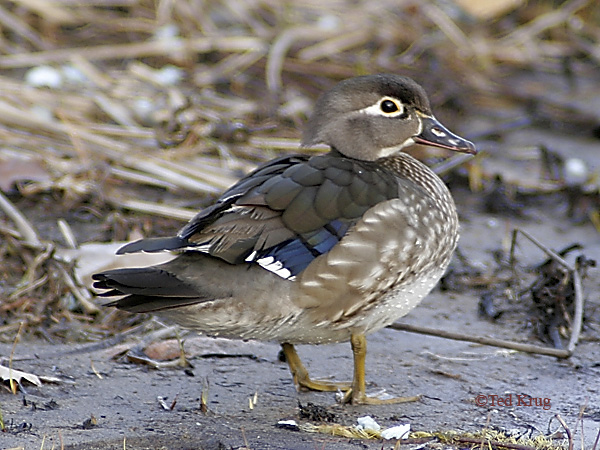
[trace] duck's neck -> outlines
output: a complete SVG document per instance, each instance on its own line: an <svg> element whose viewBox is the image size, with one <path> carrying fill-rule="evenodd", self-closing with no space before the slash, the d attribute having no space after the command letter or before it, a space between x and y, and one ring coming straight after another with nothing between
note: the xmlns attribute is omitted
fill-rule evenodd
<svg viewBox="0 0 600 450"><path fill-rule="evenodd" d="M413 157L406 153L401 152L393 156L379 159L377 162L387 169L395 173L401 179L405 179L410 181L415 185L423 189L424 193L430 197L435 201L439 208L451 214L454 214L455 208L453 199L447 187L440 177L436 174L427 166Z"/></svg>

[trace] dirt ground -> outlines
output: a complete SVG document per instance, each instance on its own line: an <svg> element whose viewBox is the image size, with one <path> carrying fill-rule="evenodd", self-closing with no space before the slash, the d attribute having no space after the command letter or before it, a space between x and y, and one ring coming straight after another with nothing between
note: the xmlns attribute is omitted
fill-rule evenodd
<svg viewBox="0 0 600 450"><path fill-rule="evenodd" d="M599 379L600 346L593 331L598 323L598 278L595 273L585 282L587 327L572 359L564 360L385 329L369 337L367 372L370 392L383 388L394 395L423 395L420 402L385 406L340 406L332 393L296 392L285 363L278 360L278 344L230 341L183 334L186 348L192 349L192 369L154 369L113 358L115 341L86 345L51 345L27 341L16 345L13 368L62 379L60 383L45 383L40 387L25 384L25 392L17 395L1 394L1 405L7 431L0 436L0 448L132 449L371 449L394 448L396 441L362 440L277 428L278 421L292 419L300 423L317 423L299 416L299 405L311 403L326 408L340 425L355 425L358 417L371 415L383 428L409 422L413 431L477 431L486 427L536 435L563 429L554 417L558 413L574 434L574 442L591 450L600 426ZM551 201L525 208L526 216L509 219L481 212L476 199L465 189L454 190L462 218L461 251L475 267L491 266L492 251L499 248L510 227L522 227L557 249L578 241L588 258L600 260L597 233L590 224L575 226L564 217L564 203ZM443 292L436 289L404 322L525 342L532 340L531 330L524 321L510 315L493 323L478 316L478 296L475 291ZM313 376L349 379L353 364L348 344L298 348ZM520 240L519 253L526 263L544 261L544 257L533 245ZM202 412L200 399L203 388L208 394L208 412ZM177 401L171 411L161 407L157 397L163 397L168 406ZM144 332L124 339L129 343L143 340ZM0 346L0 355L10 355L11 345ZM498 405L498 397L512 400L512 405ZM586 407L579 426L576 422L582 406ZM441 448L428 443L425 448ZM535 399L527 405L526 396Z"/></svg>

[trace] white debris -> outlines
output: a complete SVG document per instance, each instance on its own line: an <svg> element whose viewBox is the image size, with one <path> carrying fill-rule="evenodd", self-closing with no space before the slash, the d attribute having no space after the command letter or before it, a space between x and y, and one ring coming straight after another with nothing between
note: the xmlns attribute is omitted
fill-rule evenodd
<svg viewBox="0 0 600 450"><path fill-rule="evenodd" d="M407 439L409 435L410 431L410 424L404 424L396 426L385 429L381 433L381 437L386 440L397 439Z"/></svg>
<svg viewBox="0 0 600 450"><path fill-rule="evenodd" d="M321 30L326 31L333 31L337 30L341 27L342 23L339 17L335 15L331 14L320 16L317 21L317 25Z"/></svg>
<svg viewBox="0 0 600 450"><path fill-rule="evenodd" d="M167 403L168 397L158 396L157 395L157 400L159 404L164 410L171 411L173 408L175 404L173 401L170 405L168 404Z"/></svg>
<svg viewBox="0 0 600 450"><path fill-rule="evenodd" d="M137 119L142 121L145 124L150 124L153 117L153 113L157 110L156 106L152 100L148 98L142 97L138 97L131 102L131 107Z"/></svg>
<svg viewBox="0 0 600 450"><path fill-rule="evenodd" d="M61 88L63 81L63 77L60 71L48 65L41 65L43 66L38 66L31 69L25 74L25 82L34 87L38 87Z"/></svg>
<svg viewBox="0 0 600 450"><path fill-rule="evenodd" d="M277 425L284 426L297 427L298 425L296 421L294 420L281 420L277 422Z"/></svg>
<svg viewBox="0 0 600 450"><path fill-rule="evenodd" d="M70 64L62 66L61 70L63 76L66 81L71 82L77 84L85 84L88 80L85 74L78 68Z"/></svg>
<svg viewBox="0 0 600 450"><path fill-rule="evenodd" d="M284 429L294 431L300 431L300 427L299 426L296 422L295 420L281 420L277 422L276 427Z"/></svg>
<svg viewBox="0 0 600 450"><path fill-rule="evenodd" d="M47 108L46 106L38 105L33 105L30 109L30 111L35 117L43 120L49 122L54 122L55 118L53 113L51 109Z"/></svg>
<svg viewBox="0 0 600 450"><path fill-rule="evenodd" d="M565 162L565 178L568 185L580 185L584 184L587 180L589 175L588 168L586 162L578 158L568 158Z"/></svg>
<svg viewBox="0 0 600 450"><path fill-rule="evenodd" d="M366 430L371 430L376 432L380 431L381 428L379 424L370 416L365 416L357 419L358 424L358 428Z"/></svg>
<svg viewBox="0 0 600 450"><path fill-rule="evenodd" d="M153 38L156 40L167 40L179 37L180 31L177 25L173 24L166 24L166 25L159 27L155 29Z"/></svg>
<svg viewBox="0 0 600 450"><path fill-rule="evenodd" d="M155 81L159 84L163 86L168 86L175 85L179 84L185 75L183 70L173 65L167 65L155 72Z"/></svg>

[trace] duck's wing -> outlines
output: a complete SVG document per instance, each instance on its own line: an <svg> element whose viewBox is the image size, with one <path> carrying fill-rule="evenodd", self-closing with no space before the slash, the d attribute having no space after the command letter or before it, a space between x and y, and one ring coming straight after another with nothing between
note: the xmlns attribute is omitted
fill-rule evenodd
<svg viewBox="0 0 600 450"><path fill-rule="evenodd" d="M308 266L316 257L327 252L342 239L352 225L372 206L398 196L398 181L392 173L372 163L344 158L332 153L311 157L293 156L276 159L252 172L223 194L216 203L200 212L173 238L146 239L129 244L120 249L119 254L139 251L184 250L199 251L233 264L255 262L284 278L294 277Z"/></svg>

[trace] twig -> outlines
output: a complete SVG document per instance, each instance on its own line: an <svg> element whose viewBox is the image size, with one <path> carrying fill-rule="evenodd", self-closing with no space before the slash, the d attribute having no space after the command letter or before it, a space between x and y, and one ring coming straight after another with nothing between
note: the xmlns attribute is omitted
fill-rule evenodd
<svg viewBox="0 0 600 450"><path fill-rule="evenodd" d="M6 9L0 6L0 24L4 27L16 33L39 49L47 49L50 47L49 43L44 41L36 32L35 30L17 16Z"/></svg>
<svg viewBox="0 0 600 450"><path fill-rule="evenodd" d="M574 270L572 273L575 296L575 304L574 321L572 327L572 332L567 349L571 353L573 353L577 344L582 326L583 316L583 296L581 282L578 270Z"/></svg>
<svg viewBox="0 0 600 450"><path fill-rule="evenodd" d="M433 166L432 169L437 175L442 175L472 159L479 157L482 153L481 152L476 156L465 154L456 154Z"/></svg>
<svg viewBox="0 0 600 450"><path fill-rule="evenodd" d="M531 235L527 232L521 229L517 228L513 230L513 234L510 252L510 258L509 263L514 266L515 260L514 255L516 247L516 238L519 232L523 235L541 250L549 257L557 262L562 265L565 269L569 270L573 270L575 269L556 253L544 245Z"/></svg>
<svg viewBox="0 0 600 450"><path fill-rule="evenodd" d="M34 248L41 248L43 247L34 228L29 222L11 202L0 192L0 207L5 213L15 224L26 244Z"/></svg>
<svg viewBox="0 0 600 450"><path fill-rule="evenodd" d="M529 353L546 355L561 358L566 358L570 357L572 353L567 350L563 350L550 348L536 345L519 343L512 341L481 336L477 336L426 327L395 322L387 327L395 330L404 331L434 336L454 340L471 342L475 343L520 351Z"/></svg>
<svg viewBox="0 0 600 450"><path fill-rule="evenodd" d="M206 414L208 412L208 408L209 386L209 382L208 377L204 377L201 390L200 403L200 408L201 412Z"/></svg>
<svg viewBox="0 0 600 450"><path fill-rule="evenodd" d="M243 450L251 450L249 446L248 440L247 440L244 427L242 427L244 426L240 427L244 443L245 447L245 449Z"/></svg>
<svg viewBox="0 0 600 450"><path fill-rule="evenodd" d="M99 379L103 379L103 377L97 370L94 365L93 359L90 358L90 365L93 372Z"/></svg>
<svg viewBox="0 0 600 450"><path fill-rule="evenodd" d="M77 22L76 16L66 5L62 6L54 2L47 2L39 0L21 0L16 2L19 5L24 8L30 9L46 21L50 23L59 24L72 24Z"/></svg>
<svg viewBox="0 0 600 450"><path fill-rule="evenodd" d="M9 295L9 299L11 300L19 297L26 293L36 289L46 284L49 278L47 274L44 274L38 279L34 281L32 280L24 284L15 290Z"/></svg>
<svg viewBox="0 0 600 450"><path fill-rule="evenodd" d="M63 280L73 295L78 301L82 307L86 314L95 314L101 311L91 300L91 295L88 290L77 285L75 281L59 262L56 266L61 275Z"/></svg>
<svg viewBox="0 0 600 450"><path fill-rule="evenodd" d="M25 322L21 321L18 330L13 343L9 360L9 383L11 392L15 395L17 391L16 387L16 383L12 376L12 364L17 343L18 343Z"/></svg>
<svg viewBox="0 0 600 450"><path fill-rule="evenodd" d="M306 47L299 51L297 55L298 59L305 61L313 61L326 58L332 55L340 53L349 49L363 45L372 37L372 31L367 28L360 28L343 34L333 36L332 38L321 41L311 46Z"/></svg>
<svg viewBox="0 0 600 450"><path fill-rule="evenodd" d="M446 37L462 50L469 53L473 56L479 56L477 49L471 40L441 8L434 3L425 2L421 4L421 9L424 15L434 23L446 36Z"/></svg>
<svg viewBox="0 0 600 450"><path fill-rule="evenodd" d="M505 443L498 441L481 438L463 437L456 437L455 440L461 442L476 444L480 444L484 448L490 448L495 449L500 448L504 448L516 450L536 450L536 447L525 445L513 443Z"/></svg>
<svg viewBox="0 0 600 450"><path fill-rule="evenodd" d="M151 214L184 221L190 220L198 212L189 209L170 206L146 201L130 199L109 198L111 202L121 207L135 211Z"/></svg>
<svg viewBox="0 0 600 450"><path fill-rule="evenodd" d="M334 30L328 31L322 28L315 26L297 26L299 27L288 28L279 35L271 47L268 56L266 64L266 77L268 90L273 94L277 94L281 92L282 88L282 82L281 75L286 55L289 50L296 41L306 39L317 40L321 40L334 34L338 34L340 30Z"/></svg>
<svg viewBox="0 0 600 450"><path fill-rule="evenodd" d="M588 404L588 398L586 397L584 404L580 407L577 419L575 426L575 431L577 431L577 427L579 423L581 427L581 449L584 450L584 443L583 439L584 435L584 425L583 416Z"/></svg>
<svg viewBox="0 0 600 450"><path fill-rule="evenodd" d="M534 20L520 27L502 39L503 46L508 45L522 44L536 36L543 31L556 26L566 21L573 16L576 11L585 7L591 0L572 0L569 2L564 3L562 7L540 16L536 16Z"/></svg>
<svg viewBox="0 0 600 450"><path fill-rule="evenodd" d="M152 186L160 187L166 189L176 189L177 185L168 181L160 179L154 176L127 169L116 167L111 167L109 168L111 175L122 179L130 181L140 184L146 184Z"/></svg>
<svg viewBox="0 0 600 450"><path fill-rule="evenodd" d="M57 220L58 227L66 243L68 248L73 249L78 248L77 240L70 226L66 220L61 218Z"/></svg>
<svg viewBox="0 0 600 450"><path fill-rule="evenodd" d="M37 254L37 255L31 263L29 263L26 273L24 274L22 283L28 290L28 285L32 285L36 274L38 267L43 264L49 259L51 258L54 251L54 244L48 243L41 253ZM15 298L17 296L14 292L11 294L11 298ZM49 275L45 274L40 278L47 278ZM21 291L19 295L23 294Z"/></svg>
<svg viewBox="0 0 600 450"><path fill-rule="evenodd" d="M560 415L557 414L553 417L558 420L562 427L564 428L567 435L568 441L568 450L573 450L574 445L571 431L570 430L564 421L560 416Z"/></svg>
<svg viewBox="0 0 600 450"><path fill-rule="evenodd" d="M593 445L592 450L596 450L597 448L597 446L600 440L600 429L599 429L595 440Z"/></svg>
<svg viewBox="0 0 600 450"><path fill-rule="evenodd" d="M157 41L151 41L72 48L0 56L0 68L11 68L28 67L42 64L65 63L69 61L74 57L79 57L91 61L118 59L131 59L151 56L172 55L179 52L200 53L207 53L213 51L233 52L262 51L267 47L265 41L259 38L248 36L220 36L216 37L203 37L191 39L174 38Z"/></svg>
<svg viewBox="0 0 600 450"><path fill-rule="evenodd" d="M513 237L511 245L510 262L512 265L514 262L514 253L516 246L516 238L518 233L520 233L533 243L553 260L560 264L568 271L572 278L575 298L575 306L574 319L572 327L571 335L567 349L568 355L567 357L572 355L578 342L582 326L583 318L583 291L580 276L576 266L570 264L557 254L541 243L531 235L522 229L515 229L513 232Z"/></svg>

